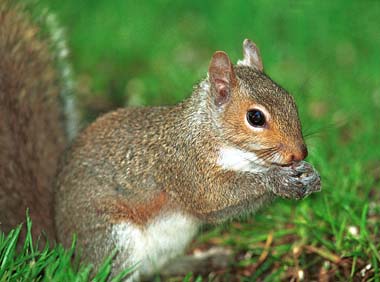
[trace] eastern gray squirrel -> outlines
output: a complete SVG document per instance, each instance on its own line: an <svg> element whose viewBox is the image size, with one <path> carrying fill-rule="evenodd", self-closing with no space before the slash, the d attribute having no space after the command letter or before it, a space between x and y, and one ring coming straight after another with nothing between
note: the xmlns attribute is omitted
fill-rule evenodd
<svg viewBox="0 0 380 282"><path fill-rule="evenodd" d="M182 252L203 223L217 223L254 211L277 196L300 199L320 189L320 177L314 168L304 160L307 154L296 105L292 97L265 74L258 48L247 38L243 43L243 59L233 66L227 54L221 51L215 52L210 61L207 77L197 84L189 98L175 106L126 108L103 115L79 134L71 145L59 169L57 164L69 139L64 127L63 111L59 106L59 90L62 85L62 78L56 70L55 58L48 46L48 40L39 36L39 27L29 20L22 9L3 0L0 9L0 52L5 59L0 66L0 178L1 228L6 231L23 220L26 208L30 208L31 217L38 232L44 230L50 240L56 239L66 246L70 246L73 233L77 234L84 260L99 265L114 249L118 251L113 263L113 274L137 264L137 269L130 279L138 279L140 274L148 275L157 271L168 261ZM53 206L53 185L55 197ZM54 176L57 171L57 181Z"/></svg>

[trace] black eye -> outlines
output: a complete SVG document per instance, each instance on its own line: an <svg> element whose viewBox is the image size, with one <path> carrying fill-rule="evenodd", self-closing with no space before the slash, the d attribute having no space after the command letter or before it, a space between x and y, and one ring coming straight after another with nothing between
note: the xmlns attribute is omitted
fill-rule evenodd
<svg viewBox="0 0 380 282"><path fill-rule="evenodd" d="M265 116L262 111L256 109L252 109L247 112L247 120L251 126L256 127L260 127L264 126L266 121Z"/></svg>

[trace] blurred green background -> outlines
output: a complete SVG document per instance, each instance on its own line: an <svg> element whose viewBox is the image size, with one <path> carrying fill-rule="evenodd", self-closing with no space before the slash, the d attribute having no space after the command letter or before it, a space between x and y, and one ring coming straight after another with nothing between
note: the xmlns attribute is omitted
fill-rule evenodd
<svg viewBox="0 0 380 282"><path fill-rule="evenodd" d="M249 281L305 280L318 279L322 281L379 281L380 245L379 227L380 209L380 1L354 1L347 0L325 1L308 0L302 1L199 1L132 1L120 0L106 1L74 0L56 1L42 0L56 13L66 30L77 83L78 100L85 111L86 120L91 120L101 113L123 105L150 105L173 104L190 95L194 84L206 75L208 63L214 51L225 50L235 62L242 57L241 45L244 38L251 38L260 48L265 70L272 78L294 95L298 105L310 154L309 160L316 166L322 175L323 191L300 202L280 200L262 210L256 215L242 221L202 232L194 247L217 244L233 249L235 256L232 266L215 275L219 279ZM273 240L265 247L271 235Z"/></svg>

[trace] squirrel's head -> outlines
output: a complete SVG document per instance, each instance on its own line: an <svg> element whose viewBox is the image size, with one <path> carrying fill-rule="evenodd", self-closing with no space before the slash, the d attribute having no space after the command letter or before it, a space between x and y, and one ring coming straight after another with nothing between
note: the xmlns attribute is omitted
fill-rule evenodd
<svg viewBox="0 0 380 282"><path fill-rule="evenodd" d="M219 51L214 54L209 65L208 77L212 106L218 115L218 128L223 131L223 138L226 142L220 161L221 163L230 162L233 158L237 161L243 159L252 160L266 167L273 164L280 165L288 165L303 160L307 155L307 149L303 139L297 108L292 96L285 90L271 80L263 71L263 66L259 51L254 43L247 39L243 43L244 59L239 61L237 65L233 66L226 52ZM240 155L237 159L235 154Z"/></svg>

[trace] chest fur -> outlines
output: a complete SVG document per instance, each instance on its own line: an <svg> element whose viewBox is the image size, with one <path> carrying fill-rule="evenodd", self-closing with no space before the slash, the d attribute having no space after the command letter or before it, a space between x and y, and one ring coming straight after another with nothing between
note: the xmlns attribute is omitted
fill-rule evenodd
<svg viewBox="0 0 380 282"><path fill-rule="evenodd" d="M117 248L120 250L120 254L123 260L123 267L129 267L136 264L139 272L145 275L151 274L157 271L168 261L172 258L182 253L197 231L198 227L198 222L192 217L178 213L173 213L169 214L161 215L153 219L143 227L135 225L129 222L125 222L114 225L112 232L113 239L116 243Z"/></svg>

